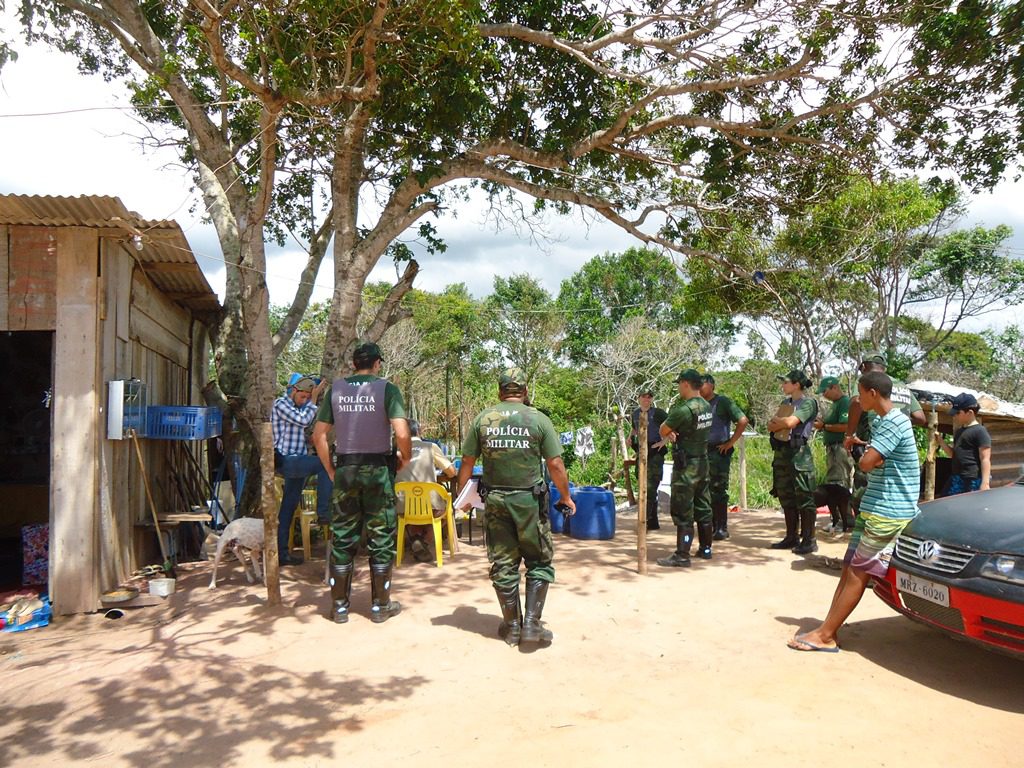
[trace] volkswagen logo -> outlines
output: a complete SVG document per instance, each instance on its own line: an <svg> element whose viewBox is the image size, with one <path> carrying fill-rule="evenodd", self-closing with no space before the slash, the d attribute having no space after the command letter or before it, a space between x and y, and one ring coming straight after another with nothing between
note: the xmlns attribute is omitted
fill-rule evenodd
<svg viewBox="0 0 1024 768"><path fill-rule="evenodd" d="M924 563L932 563L938 561L941 553L941 549L937 542L930 540L925 540L918 546L917 553L918 559Z"/></svg>

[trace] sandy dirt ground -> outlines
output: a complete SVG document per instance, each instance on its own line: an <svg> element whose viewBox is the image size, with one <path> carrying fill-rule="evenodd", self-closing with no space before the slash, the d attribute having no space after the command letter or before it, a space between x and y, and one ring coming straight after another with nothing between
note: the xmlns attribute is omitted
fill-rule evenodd
<svg viewBox="0 0 1024 768"><path fill-rule="evenodd" d="M85 765L153 767L259 765L310 766L472 765L579 766L797 766L823 762L833 766L1022 766L1024 663L959 642L900 617L868 593L842 633L842 653L795 653L784 642L824 613L838 576L823 560L843 553L844 541L821 534L819 554L805 558L764 548L782 529L778 513L748 512L732 516L733 537L689 570L659 569L653 562L675 543L671 528L649 537L650 576L637 575L633 510L621 510L614 541L579 541L556 535L557 584L551 588L544 619L555 633L555 644L528 654L507 646L494 635L500 619L479 534L440 569L408 560L396 574L393 596L403 603L403 614L379 626L368 621L369 587L365 562L353 588L354 617L343 627L328 622L322 559L283 571L285 607L269 612L262 587L248 585L232 559L217 590L207 591L211 563L181 566L177 592L161 606L129 610L117 621L98 614L64 618L43 629L0 636L0 765Z"/></svg>

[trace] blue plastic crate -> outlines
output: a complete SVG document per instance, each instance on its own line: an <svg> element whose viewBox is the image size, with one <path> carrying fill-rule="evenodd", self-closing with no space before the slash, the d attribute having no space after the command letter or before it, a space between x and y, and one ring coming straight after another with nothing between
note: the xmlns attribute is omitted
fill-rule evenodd
<svg viewBox="0 0 1024 768"><path fill-rule="evenodd" d="M220 409L213 407L175 406L150 406L147 410L147 426L148 438L153 439L178 440L198 440L219 436L222 432L222 415Z"/></svg>

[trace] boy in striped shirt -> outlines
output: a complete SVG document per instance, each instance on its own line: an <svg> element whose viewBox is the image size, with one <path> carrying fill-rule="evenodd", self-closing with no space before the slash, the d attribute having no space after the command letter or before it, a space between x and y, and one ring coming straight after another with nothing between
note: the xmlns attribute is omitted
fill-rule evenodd
<svg viewBox="0 0 1024 768"><path fill-rule="evenodd" d="M795 635L787 644L795 650L835 652L839 650L837 632L859 602L871 577L885 578L897 536L918 513L920 472L917 448L909 417L892 404L892 380L880 370L863 374L858 383L860 401L864 410L874 411L879 417L872 426L871 439L859 463L861 468L868 476L868 483L845 558L842 573L826 618L820 626L808 632Z"/></svg>

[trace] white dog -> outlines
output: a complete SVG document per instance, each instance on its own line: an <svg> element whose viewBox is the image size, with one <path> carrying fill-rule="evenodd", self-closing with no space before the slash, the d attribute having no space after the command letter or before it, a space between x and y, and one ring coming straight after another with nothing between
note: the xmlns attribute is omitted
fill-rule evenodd
<svg viewBox="0 0 1024 768"><path fill-rule="evenodd" d="M256 518L241 517L234 520L227 525L221 535L216 549L213 572L209 588L216 588L217 569L225 547L230 547L243 566L247 580L251 584L258 579L263 580L260 567L264 546L264 520ZM251 577L244 554L247 550L252 564L253 574Z"/></svg>

